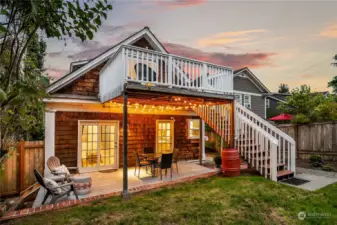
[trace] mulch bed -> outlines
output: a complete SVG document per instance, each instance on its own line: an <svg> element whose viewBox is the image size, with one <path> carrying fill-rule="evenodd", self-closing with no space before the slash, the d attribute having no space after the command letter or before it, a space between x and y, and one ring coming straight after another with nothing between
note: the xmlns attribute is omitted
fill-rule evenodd
<svg viewBox="0 0 337 225"><path fill-rule="evenodd" d="M323 171L321 167L315 167L310 163L309 159L307 160L300 159L296 159L296 167L299 167L309 169L319 170ZM333 172L337 172L337 162L329 161L324 161L324 165L329 165L333 170Z"/></svg>

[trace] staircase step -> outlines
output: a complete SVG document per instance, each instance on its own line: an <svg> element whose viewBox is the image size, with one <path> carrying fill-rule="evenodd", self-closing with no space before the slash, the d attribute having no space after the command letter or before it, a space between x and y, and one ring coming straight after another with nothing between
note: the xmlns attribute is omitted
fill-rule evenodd
<svg viewBox="0 0 337 225"><path fill-rule="evenodd" d="M287 170L281 170L277 172L277 178L278 182L280 180L282 180L290 178L294 176L294 172Z"/></svg>

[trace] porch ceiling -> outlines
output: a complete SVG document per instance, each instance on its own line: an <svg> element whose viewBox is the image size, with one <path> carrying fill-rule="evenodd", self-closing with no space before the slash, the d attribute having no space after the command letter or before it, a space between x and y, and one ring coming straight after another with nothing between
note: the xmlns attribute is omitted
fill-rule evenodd
<svg viewBox="0 0 337 225"><path fill-rule="evenodd" d="M130 108L143 110L146 109L151 111L162 110L176 110L190 112L194 112L193 108L203 105L211 105L228 104L232 101L225 99L208 98L196 97L185 96L179 95L171 95L155 92L133 91L128 91L128 107ZM105 103L104 102L104 107L111 108L118 107L122 107L123 103L123 95L118 97Z"/></svg>

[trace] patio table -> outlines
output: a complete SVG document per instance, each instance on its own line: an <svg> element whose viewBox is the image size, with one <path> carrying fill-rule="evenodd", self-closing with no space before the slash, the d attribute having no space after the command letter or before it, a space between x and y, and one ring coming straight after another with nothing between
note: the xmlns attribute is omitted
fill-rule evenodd
<svg viewBox="0 0 337 225"><path fill-rule="evenodd" d="M142 157L151 164L151 172L153 178L155 175L155 166L162 154L160 153L145 153L140 155L142 156Z"/></svg>

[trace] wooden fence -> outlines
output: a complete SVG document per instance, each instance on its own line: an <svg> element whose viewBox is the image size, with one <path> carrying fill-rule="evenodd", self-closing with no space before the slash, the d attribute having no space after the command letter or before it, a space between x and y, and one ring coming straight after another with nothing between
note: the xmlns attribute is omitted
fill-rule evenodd
<svg viewBox="0 0 337 225"><path fill-rule="evenodd" d="M2 196L18 194L36 182L33 171L35 167L42 174L44 170L44 141L21 141L17 144L13 145L9 147L11 155L5 160L4 167L4 173L0 175L0 196Z"/></svg>
<svg viewBox="0 0 337 225"><path fill-rule="evenodd" d="M297 157L301 159L309 159L310 155L319 155L325 160L330 160L337 161L337 122L323 122L321 123L314 123L303 125L292 125L294 124L279 125L278 128L280 129L292 137L293 137L296 142L297 148Z"/></svg>

